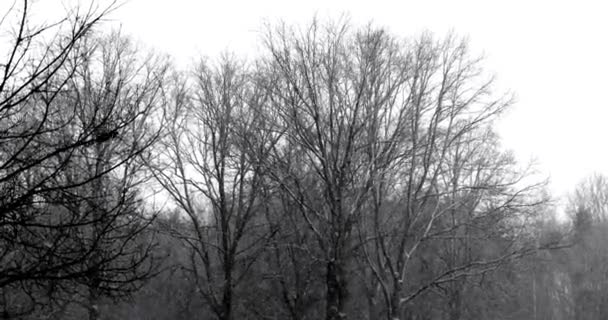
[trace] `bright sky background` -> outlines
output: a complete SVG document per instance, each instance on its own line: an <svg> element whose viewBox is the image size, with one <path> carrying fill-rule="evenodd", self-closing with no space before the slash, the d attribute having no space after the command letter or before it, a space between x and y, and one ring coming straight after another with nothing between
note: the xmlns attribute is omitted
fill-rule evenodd
<svg viewBox="0 0 608 320"><path fill-rule="evenodd" d="M371 21L380 26L388 27L393 34L405 36L415 35L426 29L442 36L452 29L459 35L468 37L475 52L486 55L485 68L497 76L499 89L513 91L518 101L498 126L505 147L512 149L522 163L535 158L539 169L551 179L551 190L556 197L573 189L575 184L592 172L608 173L608 126L607 121L608 107L605 96L608 72L608 5L600 1L471 1L436 0L432 1L398 1L376 0L372 1L322 0L296 1L264 0L260 1L130 0L112 16L115 24L120 24L125 34L130 34L144 43L172 55L179 63L184 65L201 55L213 57L226 50L250 57L255 56L256 42L264 20L303 24L309 22L315 13L321 18L336 17L346 13L356 25Z"/></svg>

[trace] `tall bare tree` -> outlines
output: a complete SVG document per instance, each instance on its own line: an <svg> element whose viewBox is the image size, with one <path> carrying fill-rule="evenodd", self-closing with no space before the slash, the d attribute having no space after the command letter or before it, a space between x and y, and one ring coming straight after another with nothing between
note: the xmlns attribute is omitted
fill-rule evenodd
<svg viewBox="0 0 608 320"><path fill-rule="evenodd" d="M214 315L219 319L231 319L237 316L239 305L243 298L237 296L243 280L247 280L248 272L262 249L268 232L260 215L263 210L268 192L264 191L265 181L260 159L274 139L272 134L256 134L264 126L257 107L265 103L267 94L257 82L256 76L248 71L244 64L226 55L219 63L213 65L203 60L197 68L192 81L183 80L174 87L172 127L166 138L164 147L152 169L159 182L188 219L190 230L177 234L190 250L191 262L186 267L196 281L200 293Z"/></svg>
<svg viewBox="0 0 608 320"><path fill-rule="evenodd" d="M281 165L275 165L274 177L299 206L298 211L314 235L317 252L313 252L311 258L319 260L325 265L326 319L338 319L346 317L349 269L353 251L354 232L358 222L365 213L364 206L371 196L372 187L394 159L398 145L406 133L403 126L408 114L393 107L399 100L399 89L405 85L406 75L401 67L408 58L402 54L398 43L381 30L366 29L355 33L349 32L347 24L323 26L316 21L301 33L283 26L267 31L266 45L270 52L268 65L278 77L272 89L273 102L285 131L284 142L276 150L275 157Z"/></svg>
<svg viewBox="0 0 608 320"><path fill-rule="evenodd" d="M272 87L272 102L284 131L284 137L274 150L273 177L299 207L298 212L314 236L317 251L310 256L325 263L325 319L346 319L354 258L358 256L365 262L375 288L381 292L384 314L389 320L401 317L408 302L431 286L463 277L472 272L481 272L505 259L510 254L461 263L455 260L428 282L413 289L408 282L409 268L418 251L429 239L450 234L455 255L456 240L471 221L482 221L495 230L513 226L543 200L533 197L537 185L519 184L526 172L517 171L510 158L496 149L496 141L487 130L493 121L510 103L508 97L495 98L491 91L492 78L484 78L478 59L470 58L465 42L450 36L440 42L427 35L405 42L396 39L384 30L371 27L350 31L348 23L321 23L314 21L307 29L297 30L282 25L267 31L264 43L270 54L265 63L276 77Z"/></svg>

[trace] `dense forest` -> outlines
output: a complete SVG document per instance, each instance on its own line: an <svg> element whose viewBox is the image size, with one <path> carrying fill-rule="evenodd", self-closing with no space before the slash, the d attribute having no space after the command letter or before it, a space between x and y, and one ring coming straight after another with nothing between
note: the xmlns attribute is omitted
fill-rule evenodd
<svg viewBox="0 0 608 320"><path fill-rule="evenodd" d="M452 34L440 37L427 33L405 39L374 25L357 26L345 21L312 19L308 25L268 24L259 35L260 52L249 61L232 54L203 58L188 68L178 69L168 56L149 49L123 33L104 26L117 5L67 8L63 19L43 24L32 18L32 2L16 0L0 18L0 318L5 319L388 319L436 320L481 319L608 319L608 206L608 178L597 174L575 186L567 200L551 195L545 179L539 177L534 167L516 162L514 156L502 146L494 125L513 102L512 95L495 90L494 77L483 70L483 60L472 53L466 40Z"/></svg>

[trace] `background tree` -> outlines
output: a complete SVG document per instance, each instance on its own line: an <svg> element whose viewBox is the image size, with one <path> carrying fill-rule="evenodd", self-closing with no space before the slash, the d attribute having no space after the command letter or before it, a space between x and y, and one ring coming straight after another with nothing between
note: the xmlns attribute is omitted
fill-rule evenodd
<svg viewBox="0 0 608 320"><path fill-rule="evenodd" d="M605 266L608 261L608 253L603 244L607 240L608 232L608 226L606 222L606 213L608 209L608 184L605 176L595 174L583 181L577 186L568 203L568 211L572 220L572 233L574 245L567 253L567 267L570 274L572 295L573 319L594 319L608 316L608 301L605 297L605 293L608 288L608 279L606 275L607 270Z"/></svg>

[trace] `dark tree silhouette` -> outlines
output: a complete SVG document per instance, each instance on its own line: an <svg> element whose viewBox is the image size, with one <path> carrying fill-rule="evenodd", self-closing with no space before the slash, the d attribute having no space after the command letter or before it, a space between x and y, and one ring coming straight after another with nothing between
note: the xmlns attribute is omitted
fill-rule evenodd
<svg viewBox="0 0 608 320"><path fill-rule="evenodd" d="M154 241L144 232L151 217L145 213L138 192L146 177L142 170L142 157L159 136L161 119L157 112L157 102L166 68L166 63L152 57L141 57L129 41L117 35L102 37L95 35L94 27L116 7L115 2L101 9L94 7L71 9L63 20L38 27L29 20L30 2L22 1L22 8L11 7L1 27L6 30L14 27L11 18L18 17L11 45L3 54L0 88L0 268L1 311L5 318L28 313L40 306L46 306L66 300L78 300L83 285L90 289L91 301L103 295L119 296L136 288L137 281L145 278L153 268L150 254ZM90 317L95 318L94 305Z"/></svg>

